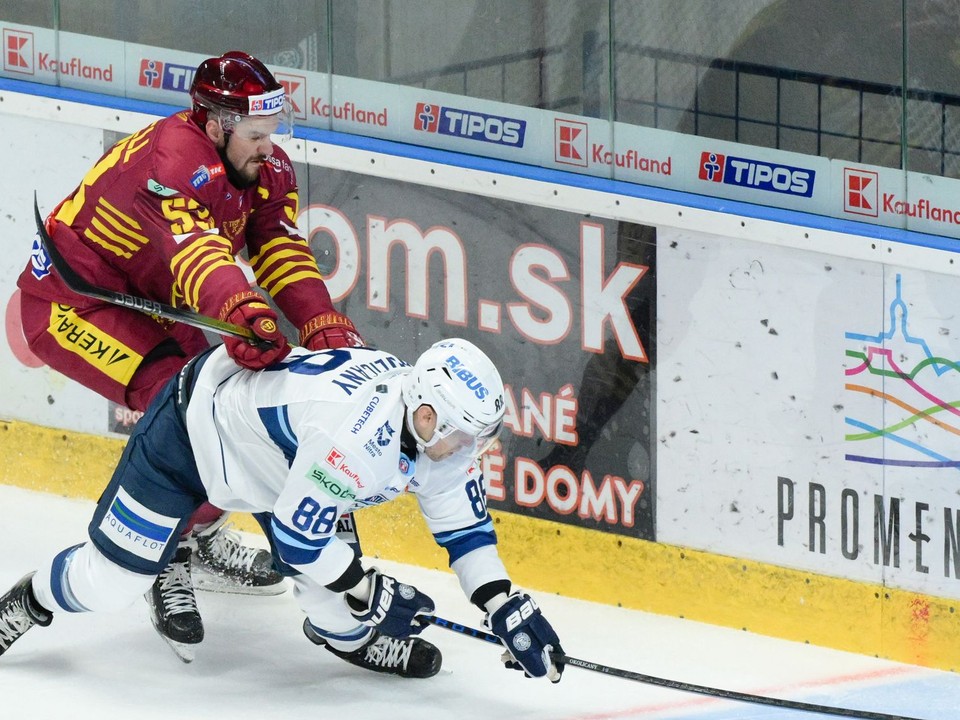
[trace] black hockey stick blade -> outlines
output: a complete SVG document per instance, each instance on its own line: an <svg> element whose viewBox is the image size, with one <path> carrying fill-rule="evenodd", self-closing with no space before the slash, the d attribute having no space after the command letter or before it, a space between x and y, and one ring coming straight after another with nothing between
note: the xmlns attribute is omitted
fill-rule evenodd
<svg viewBox="0 0 960 720"><path fill-rule="evenodd" d="M187 309L178 308L156 301L94 286L74 271L60 253L47 232L38 205L35 191L34 209L38 234L45 253L53 266L69 288L78 294L192 326L200 329L243 339L265 347L271 347L270 343L259 338L249 329L238 325L218 320Z"/></svg>
<svg viewBox="0 0 960 720"><path fill-rule="evenodd" d="M914 717L866 711L795 701L728 690L667 679L616 668L580 659L561 653L554 653L550 656L555 662L620 678L671 689L734 701L765 705L794 710L867 720L924 720ZM421 623L429 623L477 639L503 647L499 638L491 633L459 624L436 616L420 616Z"/></svg>

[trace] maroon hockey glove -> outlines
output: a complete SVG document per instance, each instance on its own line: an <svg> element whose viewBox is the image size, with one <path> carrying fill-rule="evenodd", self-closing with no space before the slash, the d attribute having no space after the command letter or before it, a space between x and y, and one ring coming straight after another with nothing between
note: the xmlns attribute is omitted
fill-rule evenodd
<svg viewBox="0 0 960 720"><path fill-rule="evenodd" d="M353 323L344 315L335 311L329 311L316 316L311 319L301 328L299 336L300 345L310 350L320 350L344 347L358 347L364 344Z"/></svg>
<svg viewBox="0 0 960 720"><path fill-rule="evenodd" d="M279 328L277 314L270 308L259 294L251 291L244 291L233 296L225 302L220 312L220 319L252 330L256 337L265 342L256 344L239 338L227 336L223 339L228 353L238 365L253 370L262 369L285 358L291 349Z"/></svg>

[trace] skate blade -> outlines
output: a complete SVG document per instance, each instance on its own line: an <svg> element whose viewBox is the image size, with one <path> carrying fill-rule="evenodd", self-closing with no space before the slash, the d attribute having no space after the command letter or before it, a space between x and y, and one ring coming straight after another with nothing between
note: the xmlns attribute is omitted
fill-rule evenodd
<svg viewBox="0 0 960 720"><path fill-rule="evenodd" d="M178 658L183 662L187 664L194 662L196 654L196 644L186 644L178 642L161 635L163 639L170 647Z"/></svg>
<svg viewBox="0 0 960 720"><path fill-rule="evenodd" d="M273 596L283 594L287 589L287 583L284 581L271 585L260 586L244 585L218 575L207 572L194 566L191 576L195 590L200 590L205 592L262 596Z"/></svg>
<svg viewBox="0 0 960 720"><path fill-rule="evenodd" d="M185 663L191 663L195 658L195 652L196 644L189 644L183 643L173 640L165 635L161 630L157 623L155 615L155 609L149 591L145 597L148 606L150 610L149 615L151 624L159 636L166 642L181 661Z"/></svg>

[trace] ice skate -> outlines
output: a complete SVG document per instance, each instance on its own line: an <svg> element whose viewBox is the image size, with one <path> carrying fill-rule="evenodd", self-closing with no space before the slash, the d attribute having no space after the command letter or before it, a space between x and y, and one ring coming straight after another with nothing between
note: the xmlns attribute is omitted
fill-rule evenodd
<svg viewBox="0 0 960 720"><path fill-rule="evenodd" d="M229 525L199 534L196 538L196 546L192 574L195 588L203 591L256 595L275 595L283 593L286 588L283 576L274 569L270 551L242 545L240 533L229 529Z"/></svg>
<svg viewBox="0 0 960 720"><path fill-rule="evenodd" d="M31 586L31 581L34 573L30 573L24 577L0 599L0 656L19 638L34 625L47 626L52 622L52 613L41 607L35 600Z"/></svg>
<svg viewBox="0 0 960 720"><path fill-rule="evenodd" d="M181 546L167 566L161 573L145 596L150 609L151 620L156 630L184 663L192 662L195 656L195 646L203 640L204 632L202 620L197 607L190 571L192 550L188 547Z"/></svg>
<svg viewBox="0 0 960 720"><path fill-rule="evenodd" d="M441 668L442 658L440 650L435 646L419 637L413 637L402 639L388 637L375 631L369 641L357 650L349 651L340 651L331 647L310 623L306 618L303 627L304 633L310 641L323 647L335 655L354 665L376 672L411 678L429 678L437 674Z"/></svg>

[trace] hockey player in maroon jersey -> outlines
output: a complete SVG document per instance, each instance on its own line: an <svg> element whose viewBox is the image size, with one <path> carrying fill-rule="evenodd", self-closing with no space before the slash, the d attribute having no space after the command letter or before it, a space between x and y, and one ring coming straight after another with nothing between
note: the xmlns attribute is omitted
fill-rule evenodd
<svg viewBox="0 0 960 720"><path fill-rule="evenodd" d="M253 290L234 256L246 249L258 285L299 331L299 343L312 350L362 345L352 321L335 309L308 244L297 230L298 188L292 162L272 138L291 136L293 113L282 86L259 60L236 50L200 63L191 87L192 108L162 119L123 139L104 154L78 186L47 218L46 227L57 248L79 274L96 286L181 306L249 328L264 342L256 345L232 337L223 340L232 359L245 368L260 369L283 359L290 349L278 326L278 317L261 294ZM29 264L20 277L23 328L31 350L51 367L114 402L143 411L167 380L209 344L200 330L72 293L54 270L37 239ZM176 555L147 594L155 626L164 638L184 646L202 641L203 624L196 607L190 571L192 561L214 577L228 578L233 592L282 593L282 577L273 569L269 553L241 545L237 534L220 529L226 514L207 503L197 511Z"/></svg>

